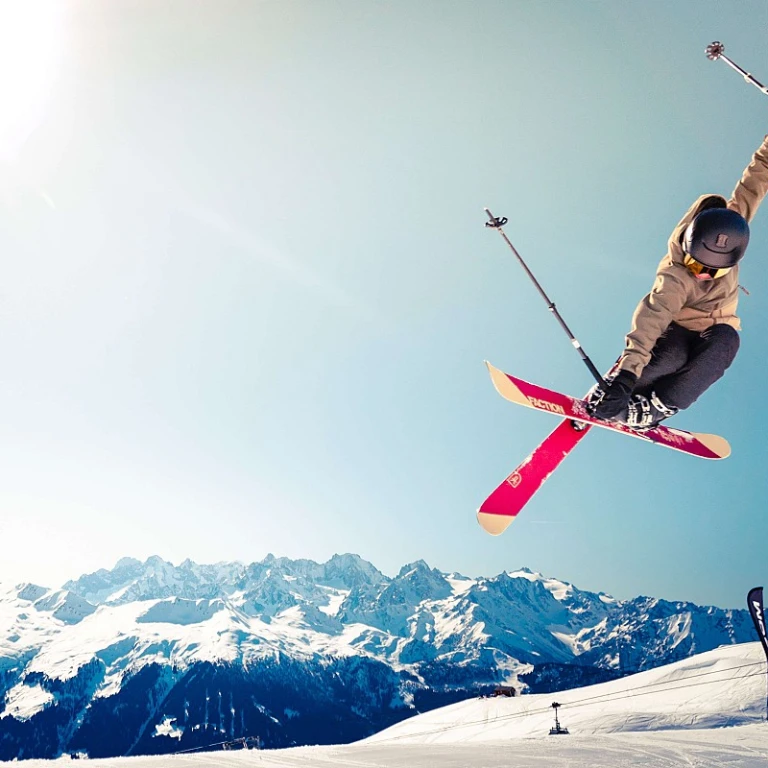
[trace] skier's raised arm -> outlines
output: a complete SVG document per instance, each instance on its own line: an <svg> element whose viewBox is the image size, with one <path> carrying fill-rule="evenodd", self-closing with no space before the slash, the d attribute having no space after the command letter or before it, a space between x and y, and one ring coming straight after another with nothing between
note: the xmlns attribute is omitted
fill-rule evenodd
<svg viewBox="0 0 768 768"><path fill-rule="evenodd" d="M747 222L751 221L768 190L768 136L766 136L761 145L756 151L735 188L727 204L728 208L734 210L743 216Z"/></svg>

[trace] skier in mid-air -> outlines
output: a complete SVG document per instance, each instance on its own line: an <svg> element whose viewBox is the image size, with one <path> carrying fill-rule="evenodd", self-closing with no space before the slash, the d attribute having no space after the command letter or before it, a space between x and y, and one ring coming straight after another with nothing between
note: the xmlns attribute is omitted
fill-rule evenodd
<svg viewBox="0 0 768 768"><path fill-rule="evenodd" d="M594 387L587 400L593 415L601 419L621 422L635 428L649 428L693 404L730 366L739 348L740 321L736 314L739 286L738 263L744 255L749 239L749 225L768 189L768 139L766 135L728 200L717 194L707 194L698 198L674 229L668 243L668 251L658 267L653 287L636 308L624 350L605 387Z"/></svg>

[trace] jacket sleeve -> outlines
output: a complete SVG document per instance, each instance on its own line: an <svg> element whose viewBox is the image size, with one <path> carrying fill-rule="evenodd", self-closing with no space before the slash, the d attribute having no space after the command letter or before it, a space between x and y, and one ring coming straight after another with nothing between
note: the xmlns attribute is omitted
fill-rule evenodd
<svg viewBox="0 0 768 768"><path fill-rule="evenodd" d="M620 369L630 371L639 377L650 360L652 351L656 343L686 302L687 291L683 276L679 274L677 266L659 270L651 292L640 301L633 315L631 329L626 338L626 346L619 365Z"/></svg>
<svg viewBox="0 0 768 768"><path fill-rule="evenodd" d="M760 204L768 191L768 136L766 136L761 145L754 154L750 162L736 186L728 203L728 208L736 211L742 215L748 222L752 220Z"/></svg>

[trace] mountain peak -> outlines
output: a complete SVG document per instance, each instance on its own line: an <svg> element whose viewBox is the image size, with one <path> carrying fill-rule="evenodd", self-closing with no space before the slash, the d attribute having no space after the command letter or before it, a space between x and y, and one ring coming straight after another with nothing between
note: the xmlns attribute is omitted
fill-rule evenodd
<svg viewBox="0 0 768 768"><path fill-rule="evenodd" d="M524 578L531 581L544 580L544 577L541 573L534 571L527 567L523 567L513 571L507 571L506 574L511 578Z"/></svg>
<svg viewBox="0 0 768 768"><path fill-rule="evenodd" d="M432 572L432 570L425 560L421 559L402 566L396 578L400 578L414 571L425 572Z"/></svg>
<svg viewBox="0 0 768 768"><path fill-rule="evenodd" d="M362 564L370 565L359 556L359 555L351 553L335 553L328 562L331 563L337 563L341 565L352 566L358 566Z"/></svg>

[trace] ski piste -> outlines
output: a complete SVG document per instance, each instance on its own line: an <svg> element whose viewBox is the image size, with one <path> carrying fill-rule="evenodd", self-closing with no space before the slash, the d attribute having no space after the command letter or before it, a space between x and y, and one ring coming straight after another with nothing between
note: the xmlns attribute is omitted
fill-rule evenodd
<svg viewBox="0 0 768 768"><path fill-rule="evenodd" d="M701 458L722 459L730 455L730 446L724 438L716 435L696 433L660 425L653 429L640 432L622 424L602 421L593 417L587 412L584 401L528 382L506 373L486 362L496 390L508 401L565 418L564 420L516 470L505 479L483 503L477 513L481 528L494 535L502 533L524 506L563 460L585 435L593 425L619 432Z"/></svg>

